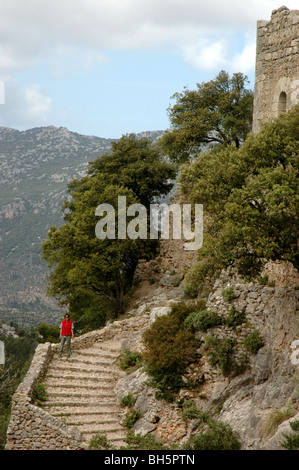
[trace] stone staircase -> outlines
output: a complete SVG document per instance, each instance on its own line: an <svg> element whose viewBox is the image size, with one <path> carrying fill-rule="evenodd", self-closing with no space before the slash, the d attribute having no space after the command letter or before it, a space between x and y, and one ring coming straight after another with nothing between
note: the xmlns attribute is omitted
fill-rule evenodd
<svg viewBox="0 0 299 470"><path fill-rule="evenodd" d="M88 444L91 438L97 434L106 435L109 442L115 449L124 444L126 429L122 425L122 409L119 405L114 390L117 380L126 374L116 365L121 353L120 342L108 340L101 343L96 343L92 346L84 349L72 349L71 359L67 360L65 354L60 360L57 350L54 354L43 380L47 393L47 399L43 407L46 411L70 426L75 426L82 434L84 441Z"/></svg>

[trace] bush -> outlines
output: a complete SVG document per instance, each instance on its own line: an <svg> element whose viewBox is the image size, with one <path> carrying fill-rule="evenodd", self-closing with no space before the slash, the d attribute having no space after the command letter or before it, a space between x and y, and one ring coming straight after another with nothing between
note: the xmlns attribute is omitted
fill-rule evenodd
<svg viewBox="0 0 299 470"><path fill-rule="evenodd" d="M41 337L38 338L38 341L42 343L49 342L54 343L58 343L59 341L60 334L60 330L59 326L56 326L44 324L39 324L37 328L38 333Z"/></svg>
<svg viewBox="0 0 299 470"><path fill-rule="evenodd" d="M184 323L185 326L190 328L196 331L206 332L208 329L223 323L223 318L215 313L208 310L203 310L201 311L193 312L187 317Z"/></svg>
<svg viewBox="0 0 299 470"><path fill-rule="evenodd" d="M153 384L157 387L164 398L172 399L172 393L177 391L184 385L181 376L185 371L188 364L196 358L197 342L192 331L184 326L185 319L190 313L194 311L194 305L187 305L181 303L173 305L170 313L162 317L158 317L148 330L143 335L144 342L146 349L144 353L144 358L147 365L147 370L153 379ZM201 303L201 309L203 304Z"/></svg>
<svg viewBox="0 0 299 470"><path fill-rule="evenodd" d="M192 436L183 446L184 450L240 450L241 444L238 437L228 424L223 423L219 421L209 421L209 428L203 433Z"/></svg>
<svg viewBox="0 0 299 470"><path fill-rule="evenodd" d="M234 348L234 341L229 338L219 339L212 335L207 338L206 342L205 347L208 351L209 361L212 366L219 366L224 376L229 376L233 369L233 359L232 359Z"/></svg>
<svg viewBox="0 0 299 470"><path fill-rule="evenodd" d="M119 364L121 368L129 373L138 368L142 365L142 356L140 353L131 351L130 350L126 350L121 356L119 362Z"/></svg>
<svg viewBox="0 0 299 470"><path fill-rule="evenodd" d="M234 292L233 287L229 287L223 290L222 291L222 295L225 300L229 302L235 299L236 297Z"/></svg>
<svg viewBox="0 0 299 470"><path fill-rule="evenodd" d="M284 440L281 444L282 447L288 450L299 450L299 435L298 430L299 432L299 419L290 422L290 426L293 431L295 431L294 433L288 434L283 433L284 439Z"/></svg>
<svg viewBox="0 0 299 470"><path fill-rule="evenodd" d="M137 410L132 410L127 413L125 418L122 424L130 429L133 427L135 423L141 416L140 412Z"/></svg>
<svg viewBox="0 0 299 470"><path fill-rule="evenodd" d="M234 349L235 345L235 341L230 338L226 338L220 339L212 335L207 337L205 347L208 351L209 362L212 366L216 366L220 367L223 376L236 376L244 372L248 364L248 359L245 354L243 358L238 362L234 356L235 352Z"/></svg>
<svg viewBox="0 0 299 470"><path fill-rule="evenodd" d="M133 431L128 431L125 442L129 445L125 447L121 447L121 450L167 450L168 448L160 441L156 439L154 435L149 434L143 437L141 434L134 435Z"/></svg>
<svg viewBox="0 0 299 470"><path fill-rule="evenodd" d="M46 401L47 397L47 394L46 389L44 385L38 382L38 383L35 384L32 394L32 397L34 401L37 405L42 405L43 402Z"/></svg>
<svg viewBox="0 0 299 470"><path fill-rule="evenodd" d="M181 406L182 410L181 412L183 420L187 422L188 420L192 420L196 419L200 422L208 422L210 418L210 417L209 413L201 410L197 409L195 402L192 400L184 400L184 401Z"/></svg>
<svg viewBox="0 0 299 470"><path fill-rule="evenodd" d="M288 450L299 450L299 434L288 434L290 435L283 434L283 435L285 439L281 444L282 447Z"/></svg>
<svg viewBox="0 0 299 470"><path fill-rule="evenodd" d="M89 444L89 450L108 450L113 449L113 446L108 442L107 437L106 435L98 434L97 435L92 437Z"/></svg>
<svg viewBox="0 0 299 470"><path fill-rule="evenodd" d="M247 336L244 340L244 346L250 353L255 355L258 351L264 344L262 339L258 330L255 329L247 335Z"/></svg>
<svg viewBox="0 0 299 470"><path fill-rule="evenodd" d="M123 397L122 398L120 401L120 406L123 407L130 407L134 406L136 399L133 395L134 394L130 393L129 394Z"/></svg>
<svg viewBox="0 0 299 470"><path fill-rule="evenodd" d="M235 328L235 327L244 323L246 319L245 309L244 308L241 312L237 311L235 307L233 305L229 312L229 314L225 322L227 326L228 326L231 328Z"/></svg>

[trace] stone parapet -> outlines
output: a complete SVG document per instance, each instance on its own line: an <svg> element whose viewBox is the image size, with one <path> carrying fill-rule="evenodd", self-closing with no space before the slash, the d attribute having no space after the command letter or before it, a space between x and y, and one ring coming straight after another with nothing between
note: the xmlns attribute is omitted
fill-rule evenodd
<svg viewBox="0 0 299 470"><path fill-rule="evenodd" d="M33 403L32 394L35 386L44 374L53 352L51 343L46 343L38 345L32 363L23 381L19 386L13 396L10 421L7 432L6 450L79 450L84 448L81 434L74 428L67 426L61 421L57 419Z"/></svg>

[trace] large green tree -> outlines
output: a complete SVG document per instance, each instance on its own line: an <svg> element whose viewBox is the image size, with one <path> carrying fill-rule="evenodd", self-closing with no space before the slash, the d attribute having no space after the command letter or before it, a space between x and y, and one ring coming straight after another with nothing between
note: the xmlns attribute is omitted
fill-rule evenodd
<svg viewBox="0 0 299 470"><path fill-rule="evenodd" d="M276 120L265 125L258 135L249 135L240 149L230 147L201 154L192 164L183 165L181 172L181 190L194 203L202 203L204 208L204 239L202 248L198 252L198 261L188 275L189 291L195 294L201 282L212 280L214 275L222 269L231 266L236 266L241 274L248 276L257 276L265 260L279 260L291 262L297 270L299 266L298 246L299 230L298 214L299 202L298 187L299 107L295 106L290 112L280 115Z"/></svg>
<svg viewBox="0 0 299 470"><path fill-rule="evenodd" d="M141 203L149 210L149 205L158 195L167 193L172 185L170 181L175 175L173 167L168 163L163 162L158 151L149 139L138 139L135 135L124 136L113 144L112 152L90 163L88 175L80 180L75 179L69 185L69 196L64 204L65 224L58 228L54 226L49 230L48 238L42 245L43 256L50 269L48 294L57 298L62 305L67 305L74 309L77 315L105 320L105 311L115 315L123 313L125 306L125 299L131 287L135 268L140 257L151 257L155 248L155 243L148 239L143 240L139 238L133 240L128 237L121 240L118 236L118 196L125 196L127 207L132 204ZM96 214L96 208L101 204L108 204L115 210L115 238L105 238L100 240L96 235L95 228L100 219ZM127 216L127 222L135 218ZM95 321L94 326L99 326Z"/></svg>
<svg viewBox="0 0 299 470"><path fill-rule="evenodd" d="M226 146L234 144L238 149L251 130L252 124L253 102L253 92L247 88L248 80L246 76L240 73L236 73L231 76L225 71L221 71L215 79L201 84L197 84L197 89L193 90L186 89L182 92L174 95L176 102L168 111L171 127L163 136L159 142L164 151L174 162L181 163L193 159L206 146L212 144L218 144Z"/></svg>

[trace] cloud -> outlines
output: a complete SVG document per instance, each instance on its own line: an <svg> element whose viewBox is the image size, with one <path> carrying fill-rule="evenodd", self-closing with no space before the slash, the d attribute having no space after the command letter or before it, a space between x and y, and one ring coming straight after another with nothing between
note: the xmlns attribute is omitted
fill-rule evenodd
<svg viewBox="0 0 299 470"><path fill-rule="evenodd" d="M195 67L202 70L213 71L217 69L225 67L226 63L225 58L225 53L226 41L214 39L210 40L206 38L200 38L195 44L184 46L182 49L183 56L185 61L189 63Z"/></svg>
<svg viewBox="0 0 299 470"><path fill-rule="evenodd" d="M171 47L182 51L187 60L197 63L196 56L200 57L204 53L205 63L209 65L208 57L203 51L212 52L211 61L221 58L221 44L217 40L210 47L198 42L198 37L207 37L219 34L227 35L232 29L247 30L255 29L256 19L269 17L272 9L276 7L276 0L251 0L245 3L238 0L210 0L206 2L194 0L53 0L49 2L37 0L0 0L0 35L1 39L0 60L0 74L7 73L23 68L56 55L66 58L74 64L74 57L78 64L82 64L82 57L89 53L89 67L98 64L106 50L112 50ZM81 61L77 59L81 53ZM82 66L88 65L84 61ZM74 69L71 65L70 72Z"/></svg>
<svg viewBox="0 0 299 470"><path fill-rule="evenodd" d="M19 84L16 80L7 77L3 82L5 87L5 104L1 106L0 125L3 125L4 122L6 126L17 127L21 129L25 128L46 125L50 122L50 117L52 106L52 102L50 98L38 85L34 84L23 86Z"/></svg>

